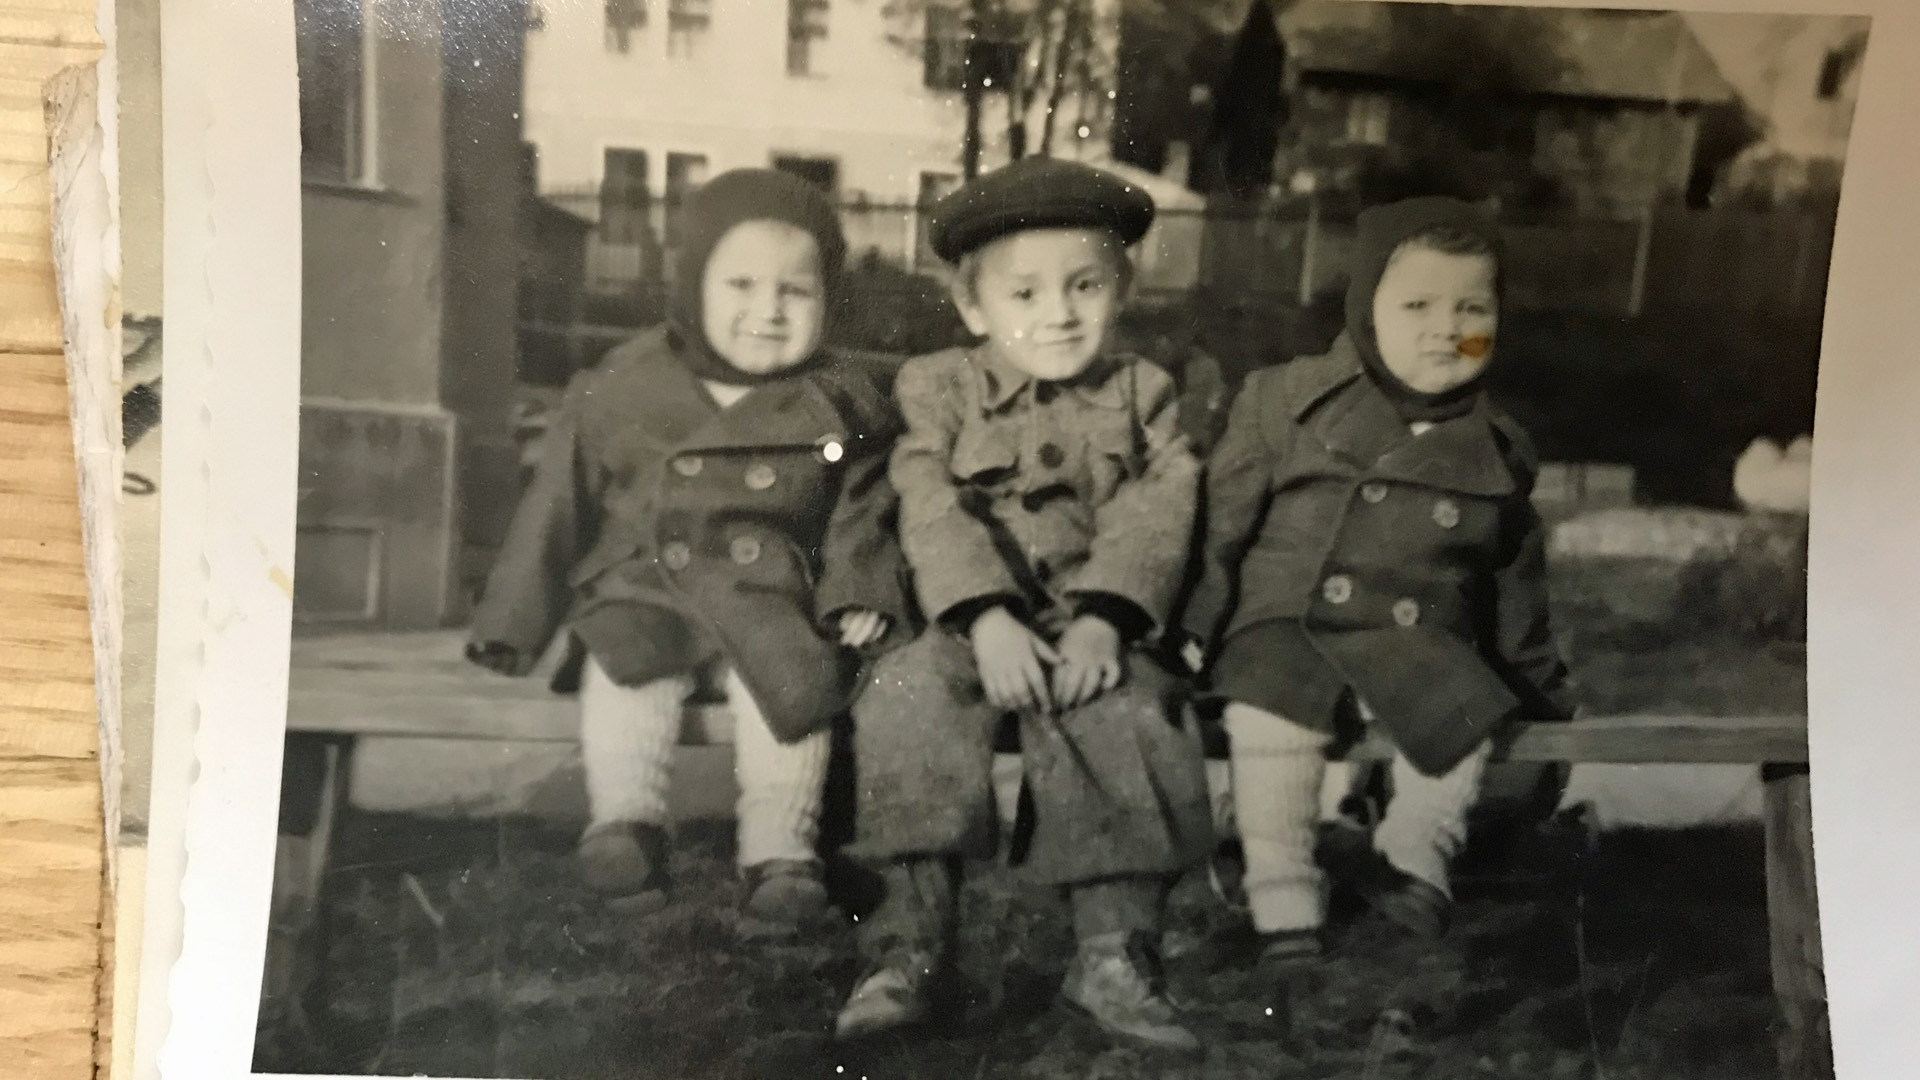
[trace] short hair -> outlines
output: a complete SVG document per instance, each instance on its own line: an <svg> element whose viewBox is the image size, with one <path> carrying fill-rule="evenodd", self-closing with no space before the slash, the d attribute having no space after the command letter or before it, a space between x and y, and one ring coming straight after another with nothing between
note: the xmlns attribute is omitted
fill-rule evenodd
<svg viewBox="0 0 1920 1080"><path fill-rule="evenodd" d="M948 272L947 279L950 290L959 296L974 300L981 260L980 255L995 241L991 241L961 255ZM1096 228L1091 230L1103 234L1107 240L1102 249L1110 251L1123 294L1130 287L1136 274L1136 269L1129 253L1129 248L1119 236L1110 230Z"/></svg>

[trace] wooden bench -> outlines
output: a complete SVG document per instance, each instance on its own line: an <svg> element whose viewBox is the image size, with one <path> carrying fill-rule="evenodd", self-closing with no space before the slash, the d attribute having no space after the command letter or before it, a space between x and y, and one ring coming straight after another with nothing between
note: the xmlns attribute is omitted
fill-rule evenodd
<svg viewBox="0 0 1920 1080"><path fill-rule="evenodd" d="M1813 862L1805 716L1619 716L1594 717L1569 724L1524 724L1496 747L1496 760L1523 762L1749 764L1762 768L1765 790L1763 815L1773 984L1781 1015L1779 1052L1784 1080L1823 1080L1831 1075L1825 991ZM458 635L440 633L345 635L297 639L293 646L288 732L378 738L554 743L578 741L577 701L550 693L545 677L510 679L484 674L462 660ZM316 893L333 816L350 798L344 769L337 769L323 796L310 879L297 887ZM731 723L723 706L690 709L681 743L711 745L731 742ZM1392 756L1391 746L1374 738L1353 749L1348 760L1377 760Z"/></svg>

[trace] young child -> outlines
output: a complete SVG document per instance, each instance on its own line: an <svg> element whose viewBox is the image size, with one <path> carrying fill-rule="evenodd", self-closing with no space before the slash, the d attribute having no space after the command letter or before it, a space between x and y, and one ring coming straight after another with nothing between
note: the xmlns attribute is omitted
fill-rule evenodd
<svg viewBox="0 0 1920 1080"><path fill-rule="evenodd" d="M1500 242L1496 223L1465 202L1422 197L1369 210L1361 216L1344 332L1328 353L1252 374L1241 390L1207 472L1205 568L1182 621L1210 658L1211 692L1225 702L1237 820L1246 862L1245 888L1266 959L1281 961L1318 955L1326 901L1314 849L1325 754L1338 729L1359 721L1380 727L1399 751L1391 767L1393 796L1368 849L1350 857L1354 887L1381 914L1425 936L1443 933L1450 907L1449 863L1464 841L1466 815L1479 789L1491 734L1511 717L1564 715L1565 671L1548 631L1542 525L1529 500L1538 462L1523 429L1487 401L1479 384L1493 356L1500 311Z"/></svg>
<svg viewBox="0 0 1920 1080"><path fill-rule="evenodd" d="M1194 527L1198 464L1180 436L1173 380L1144 360L1113 355L1105 348L1131 279L1125 247L1142 237L1154 216L1151 199L1111 175L1077 164L1030 158L964 186L932 211L934 250L957 267L954 301L981 344L909 360L896 385L907 428L891 456L903 544L922 610L937 625L881 661L854 711L858 793L856 852L880 866L885 898L860 929L870 966L837 1018L843 1040L915 1026L929 1018L929 997L950 961L962 857L994 854L998 822L989 778L997 728L1016 714L1034 826L1024 865L1031 877L1070 896L1078 949L1062 993L1112 1034L1151 1045L1189 1051L1199 1045L1165 995L1158 968L1157 939L1167 884L1210 850L1211 822L1197 732L1181 729L1172 678L1129 648L1158 633L1177 591Z"/></svg>
<svg viewBox="0 0 1920 1080"><path fill-rule="evenodd" d="M835 355L821 344L845 249L835 209L809 184L776 171L740 170L712 179L685 207L670 323L624 344L571 386L474 618L468 656L499 671L524 674L564 623L586 648L581 733L591 818L578 852L589 884L628 907L657 905L666 880L668 765L696 672L716 658L728 664L727 693L736 722L739 847L747 916L779 926L806 925L826 910L827 897L815 849L831 718L844 711L859 683L862 655L902 631L906 605L885 456L899 425L883 371Z"/></svg>

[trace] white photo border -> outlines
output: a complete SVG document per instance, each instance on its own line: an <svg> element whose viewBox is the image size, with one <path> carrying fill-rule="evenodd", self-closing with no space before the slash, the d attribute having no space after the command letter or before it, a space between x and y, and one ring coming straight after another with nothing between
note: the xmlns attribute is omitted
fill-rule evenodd
<svg viewBox="0 0 1920 1080"><path fill-rule="evenodd" d="M159 1063L168 1080L225 1080L250 1075L274 852L289 656L299 405L301 189L291 0L169 0L165 16L167 406L157 749L190 736L198 770L185 815L184 943L171 977L171 1022ZM1689 10L1873 16L1845 176L1830 280L1816 410L1809 618L1810 757L1823 938L1839 1080L1897 1080L1920 1058L1920 936L1912 933L1912 901L1920 885L1920 661L1920 280L1920 141L1913 128L1920 91L1920 5L1908 0L1688 0ZM150 912L170 905L170 877L156 863ZM1649 7L1647 3L1533 0L1533 7ZM179 812L156 799L153 821L157 836Z"/></svg>

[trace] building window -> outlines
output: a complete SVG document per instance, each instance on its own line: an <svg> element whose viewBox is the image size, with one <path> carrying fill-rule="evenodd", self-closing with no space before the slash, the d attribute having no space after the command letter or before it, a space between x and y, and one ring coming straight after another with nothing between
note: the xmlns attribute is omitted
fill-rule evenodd
<svg viewBox="0 0 1920 1080"><path fill-rule="evenodd" d="M708 157L700 154L671 152L667 155L664 194L666 205L664 229L666 246L672 247L676 244L680 233L680 215L689 196L706 182L708 174Z"/></svg>
<svg viewBox="0 0 1920 1080"><path fill-rule="evenodd" d="M1366 145L1385 146L1389 140L1391 121L1391 99L1385 94L1372 93L1355 95L1349 102L1346 137L1348 142Z"/></svg>
<svg viewBox="0 0 1920 1080"><path fill-rule="evenodd" d="M1520 107L1489 102L1471 104L1459 117L1462 141L1468 150L1479 152L1498 152L1530 156L1536 144L1536 122L1534 112Z"/></svg>
<svg viewBox="0 0 1920 1080"><path fill-rule="evenodd" d="M788 0L788 30L787 71L790 76L818 75L816 46L828 37L829 0Z"/></svg>
<svg viewBox="0 0 1920 1080"><path fill-rule="evenodd" d="M838 165L834 159L796 155L775 155L772 160L773 168L795 175L816 185L830 194L838 193Z"/></svg>
<svg viewBox="0 0 1920 1080"><path fill-rule="evenodd" d="M600 191L600 237L605 242L615 244L639 244L649 235L652 198L649 186L648 154L643 150L611 148L604 151L602 181Z"/></svg>
<svg viewBox="0 0 1920 1080"><path fill-rule="evenodd" d="M362 0L295 0L298 88L303 178L355 184L368 182L370 171L367 114L368 36Z"/></svg>
<svg viewBox="0 0 1920 1080"><path fill-rule="evenodd" d="M926 8L923 43L923 85L929 89L952 92L963 91L970 61L984 90L1006 89L1026 52L1018 26L1010 16L983 20L978 38L969 34L966 13L958 8L931 4Z"/></svg>
<svg viewBox="0 0 1920 1080"><path fill-rule="evenodd" d="M1832 101L1838 97L1851 67L1852 59L1849 50L1830 50L1824 58L1819 72L1816 90L1819 100Z"/></svg>
<svg viewBox="0 0 1920 1080"><path fill-rule="evenodd" d="M667 17L667 52L671 58L692 58L698 56L709 31L711 22L711 0L668 0Z"/></svg>
<svg viewBox="0 0 1920 1080"><path fill-rule="evenodd" d="M646 0L605 0L605 47L607 51L625 54L630 50L633 35L645 27L647 20Z"/></svg>

